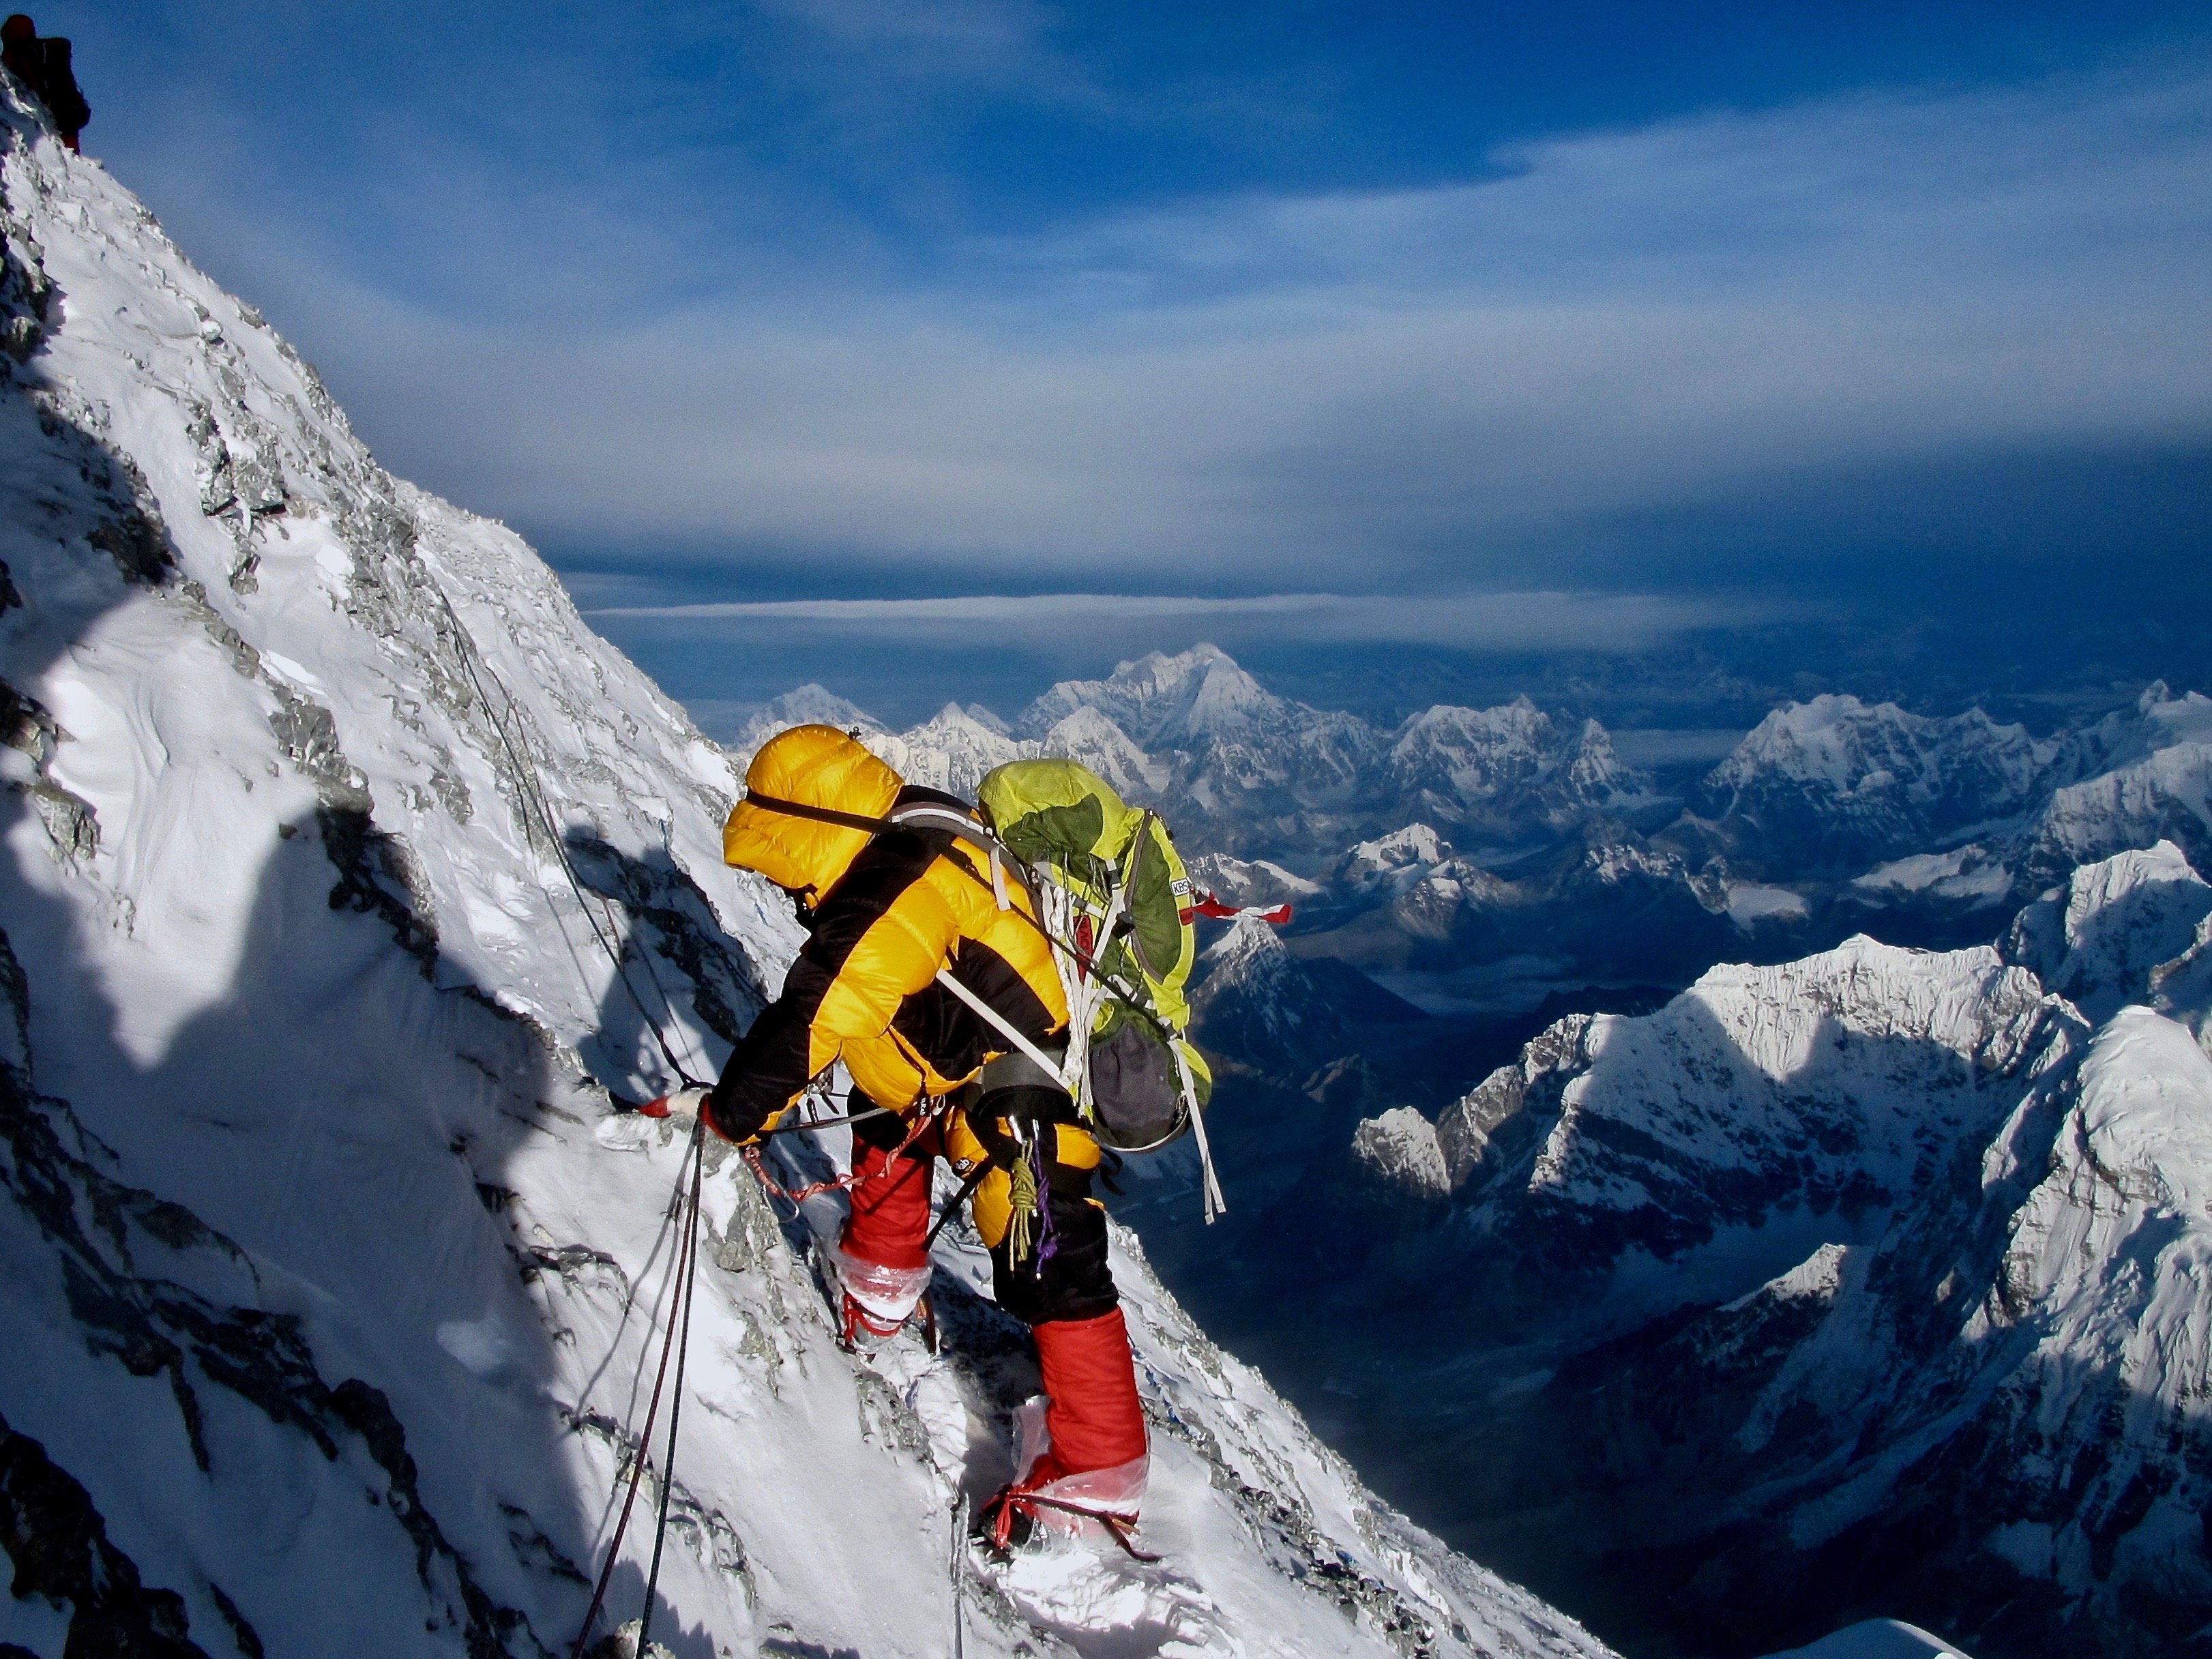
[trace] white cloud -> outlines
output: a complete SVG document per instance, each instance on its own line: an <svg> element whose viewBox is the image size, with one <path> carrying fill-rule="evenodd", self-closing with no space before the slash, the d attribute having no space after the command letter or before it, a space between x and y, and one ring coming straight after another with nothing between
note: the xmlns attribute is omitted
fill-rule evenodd
<svg viewBox="0 0 2212 1659"><path fill-rule="evenodd" d="M842 569L855 559L1166 586L1201 570L1210 586L1529 582L1528 539L1603 515L1756 496L1793 472L2021 446L2201 444L2212 438L2212 75L2195 67L2067 81L2002 94L1863 98L1555 139L1507 155L1508 177L1430 190L1219 200L1033 235L948 245L928 282L890 279L854 244L824 239L811 283L746 265L680 306L654 270L623 279L624 217L653 218L653 200L583 221L604 304L584 316L565 301L555 332L528 299L501 321L441 319L310 270L294 272L289 307L388 461L426 483L569 542L750 548ZM872 5L817 0L820 18L872 28ZM1000 27L1005 13L952 8L945 27Z"/></svg>
<svg viewBox="0 0 2212 1659"><path fill-rule="evenodd" d="M1522 592L1408 596L1352 596L1318 592L1224 597L1079 593L599 606L585 611L594 620L679 625L686 631L780 638L808 628L856 641L892 637L909 645L935 639L1026 647L1075 641L1091 652L1124 641L1184 641L1210 635L1237 643L1256 637L1332 644L1423 643L1489 653L1571 649L1627 651L1644 648L1689 629L1771 620L1782 612L1772 604L1729 603L1626 594Z"/></svg>

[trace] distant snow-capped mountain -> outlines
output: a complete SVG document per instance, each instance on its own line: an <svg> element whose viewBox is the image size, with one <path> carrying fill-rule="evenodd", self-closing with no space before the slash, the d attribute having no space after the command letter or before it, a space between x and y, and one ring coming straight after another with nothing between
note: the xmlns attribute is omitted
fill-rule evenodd
<svg viewBox="0 0 2212 1659"><path fill-rule="evenodd" d="M2146 689L2133 708L2039 741L1975 709L1940 720L1845 696L1826 696L1772 711L1708 777L1680 835L1781 879L1862 875L1869 888L1916 893L2003 865L2019 881L1981 886L1990 900L2023 899L2076 865L2170 837L2195 856L2212 849L2212 700L2194 692L2176 698L2162 683ZM1942 870L1929 860L1946 855L1961 866Z"/></svg>
<svg viewBox="0 0 2212 1659"><path fill-rule="evenodd" d="M1715 1650L1753 1652L1805 1639L1868 1608L1846 1587L1880 1583L1882 1607L1990 1650L2033 1656L2154 1654L2212 1616L2212 1583L2196 1522L2212 1494L2212 1425L2201 1404L2212 1354L2200 1285L2212 1265L2212 1060L2204 1046L2212 890L2170 842L2083 868L2021 914L2004 948L1922 952L1861 940L1785 965L1717 969L1656 1014L1564 1019L1435 1121L1401 1109L1370 1120L1346 1150L1368 1176L1405 1194L1408 1227L1341 1291L1364 1306L1401 1303L1421 1280L1449 1282L1452 1313L1389 1345L1406 1382L1335 1359L1355 1388L1383 1390L1397 1433L1445 1418L1468 1446L1462 1539L1533 1571L1550 1551L1692 1623ZM1461 1382L1447 1407L1432 1399L1443 1370Z"/></svg>
<svg viewBox="0 0 2212 1659"><path fill-rule="evenodd" d="M1218 648L1204 644L1173 656L1155 653L1097 680L1060 682L1006 726L982 709L953 708L897 738L913 775L966 778L991 755L1054 754L1080 759L1130 798L1163 807L1190 848L1264 855L1295 851L1332 854L1349 840L1422 817L1480 837L1510 842L1544 839L1595 812L1626 811L1649 803L1649 780L1620 763L1601 726L1556 720L1524 699L1491 711L1434 707L1387 731L1344 712L1320 710L1269 692ZM879 724L817 686L773 702L741 732L734 751L743 759L768 735L799 718L824 718L889 737Z"/></svg>
<svg viewBox="0 0 2212 1659"><path fill-rule="evenodd" d="M1827 695L1773 710L1707 778L1704 792L1732 842L1770 856L1787 854L1789 868L1810 873L1823 868L1863 868L1884 858L1927 849L1954 831L2017 815L2028 805L2060 758L2060 745L2034 741L2022 726L1998 724L1978 708L1948 719L1916 715L1892 703L1869 705L1848 695Z"/></svg>

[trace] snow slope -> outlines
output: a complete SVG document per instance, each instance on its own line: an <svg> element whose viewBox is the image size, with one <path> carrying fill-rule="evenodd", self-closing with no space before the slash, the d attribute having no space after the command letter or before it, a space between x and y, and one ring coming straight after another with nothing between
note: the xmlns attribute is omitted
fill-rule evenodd
<svg viewBox="0 0 2212 1659"><path fill-rule="evenodd" d="M0 1638L38 1654L565 1654L584 1605L672 1297L670 1196L683 1150L612 1104L662 1091L672 1059L708 1073L776 981L796 942L781 897L720 865L719 823L738 784L726 757L579 617L556 580L515 536L387 477L296 353L191 266L131 196L5 94L5 386L0 386L0 700L7 742L0 886L0 1170L9 1288L0 1298L0 1482L17 1595L0 1601ZM718 1158L705 1184L708 1220L654 1636L677 1655L1267 1653L1595 1655L1604 1650L1565 1620L1446 1550L1374 1499L1255 1374L1214 1350L1118 1239L1158 1457L1146 1534L1170 1558L1153 1569L1062 1551L996 1574L951 1548L952 1499L1001 1477L1008 1411L1035 1376L1019 1335L972 1291L980 1258L954 1231L939 1249L946 1357L902 1346L870 1366L838 1352L805 1255L825 1202L795 1220L771 1210L740 1159ZM612 1589L617 1618L637 1613L652 1528L634 1525ZM631 968L618 980L599 937L621 940ZM791 1154L818 1172L838 1149Z"/></svg>
<svg viewBox="0 0 2212 1659"><path fill-rule="evenodd" d="M2106 1019L2125 1003L2147 1001L2154 975L2190 951L2212 907L2212 891L2174 843L2161 840L2147 850L2126 852L2074 870L2064 884L2051 889L2016 916L2005 946L2008 959L2033 969L2048 988L2070 999L2093 1019Z"/></svg>

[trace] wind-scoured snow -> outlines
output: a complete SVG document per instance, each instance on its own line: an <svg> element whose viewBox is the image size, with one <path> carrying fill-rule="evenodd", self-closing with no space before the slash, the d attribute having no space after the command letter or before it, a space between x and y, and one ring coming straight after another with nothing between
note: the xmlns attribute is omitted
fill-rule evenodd
<svg viewBox="0 0 2212 1659"><path fill-rule="evenodd" d="M683 1146L615 1105L713 1070L776 982L798 940L781 897L720 863L719 824L740 782L730 762L578 614L520 538L385 475L308 368L260 319L195 270L129 193L10 101L4 162L7 384L0 389L0 650L9 788L0 875L0 1228L9 1267L0 1435L24 1539L1 1636L47 1658L118 1629L162 1636L178 1654L565 1654L609 1534L672 1299L671 1203ZM981 1259L956 1228L939 1249L943 1358L904 1342L872 1365L839 1352L806 1251L834 1211L779 1217L739 1159L717 1155L704 1185L708 1221L653 1637L682 1659L725 1654L1601 1654L1571 1623L1449 1552L1372 1498L1256 1375L1215 1350L1118 1239L1157 1455L1146 1534L1168 1558L1152 1568L1071 1547L994 1571L954 1547L954 1500L1004 1477L1009 1410L1036 1379L1019 1332L973 1291ZM602 1626L637 1616L662 1480L656 1444ZM857 709L812 695L769 716L864 724ZM835 1166L828 1144L791 1150L786 1176ZM989 722L947 714L944 725L981 754Z"/></svg>

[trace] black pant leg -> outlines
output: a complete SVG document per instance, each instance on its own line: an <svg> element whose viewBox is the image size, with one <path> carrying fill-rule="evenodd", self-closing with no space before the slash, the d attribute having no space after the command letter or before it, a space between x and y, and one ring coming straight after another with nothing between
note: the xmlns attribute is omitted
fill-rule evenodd
<svg viewBox="0 0 2212 1659"><path fill-rule="evenodd" d="M1048 1259L1012 1262L1009 1243L1003 1242L992 1250L994 1295L999 1305L1030 1324L1095 1318L1114 1310L1120 1298L1109 1267L1106 1219L1103 1211L1089 1201L1089 1172L1069 1171L1063 1167L1056 1170L1048 1200L1054 1249Z"/></svg>

